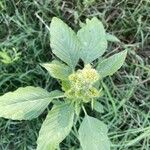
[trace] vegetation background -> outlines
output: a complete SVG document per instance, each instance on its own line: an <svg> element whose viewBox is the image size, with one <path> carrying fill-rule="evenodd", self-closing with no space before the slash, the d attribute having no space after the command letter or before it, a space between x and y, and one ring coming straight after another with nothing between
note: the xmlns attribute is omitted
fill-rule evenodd
<svg viewBox="0 0 150 150"><path fill-rule="evenodd" d="M98 114L89 110L89 114L101 119L108 125L109 131L109 137L112 143L112 150L150 150L150 1L148 0L0 0L0 84L0 95L4 94L5 92L12 91L21 86L28 86L30 85L43 87L49 91L60 88L55 79L51 78L47 72L39 66L39 63L51 61L54 57L51 52L48 27L49 27L52 17L56 16L62 19L76 31L78 30L82 22L87 18L98 17L103 23L107 31L115 35L121 40L121 44L110 43L106 55L107 56L120 51L126 48L128 49L128 55L124 66L114 75L103 80L104 95L100 100L104 106L104 110L103 114ZM35 148L38 132L48 110L46 110L45 113L38 118L31 121L13 121L0 118L0 150L31 150ZM61 150L70 150L77 149L80 144L72 132L61 145Z"/></svg>

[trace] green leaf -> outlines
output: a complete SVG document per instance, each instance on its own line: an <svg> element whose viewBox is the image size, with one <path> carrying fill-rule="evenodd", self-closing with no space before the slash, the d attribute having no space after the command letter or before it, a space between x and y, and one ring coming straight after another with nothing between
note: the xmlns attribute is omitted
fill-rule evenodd
<svg viewBox="0 0 150 150"><path fill-rule="evenodd" d="M53 17L50 27L50 33L51 39L50 37L51 43L51 45L53 53L59 58L66 63L67 63L73 70L76 65L79 59L80 48L80 44L78 39L76 35L73 30L69 27L61 20L55 17Z"/></svg>
<svg viewBox="0 0 150 150"><path fill-rule="evenodd" d="M106 39L111 42L120 42L120 40L115 36L111 34L107 33L106 35Z"/></svg>
<svg viewBox="0 0 150 150"><path fill-rule="evenodd" d="M66 80L68 77L72 72L71 68L70 67L66 65L61 63L62 62L57 61L53 61L50 63L44 63L40 65L43 66L49 73L52 77L63 80Z"/></svg>
<svg viewBox="0 0 150 150"><path fill-rule="evenodd" d="M83 150L110 150L110 142L107 135L108 130L106 125L102 122L95 118L89 116L85 116L85 119L84 117L83 121L80 126L79 131L79 138L81 146Z"/></svg>
<svg viewBox="0 0 150 150"><path fill-rule="evenodd" d="M21 88L20 88L13 92L9 92L4 95L0 97L0 117L3 117L8 119L21 120L29 120L38 117L45 109L48 105L53 99L54 98L58 96L59 96L63 95L57 91L54 91L50 93L43 89L38 87L34 87L28 86L29 87Z"/></svg>
<svg viewBox="0 0 150 150"><path fill-rule="evenodd" d="M103 105L98 101L94 101L93 109L98 112L100 113L104 113Z"/></svg>
<svg viewBox="0 0 150 150"><path fill-rule="evenodd" d="M11 58L8 54L8 53L4 51L0 51L0 61L4 63L4 64L8 64L12 63L12 59Z"/></svg>
<svg viewBox="0 0 150 150"><path fill-rule="evenodd" d="M71 88L70 81L68 80L64 80L64 82L63 80L61 84L62 86L62 90L65 91L69 90Z"/></svg>
<svg viewBox="0 0 150 150"><path fill-rule="evenodd" d="M79 38L81 42L82 46L81 52L81 56L82 60L86 63L85 64L91 63L94 60L101 56L105 51L107 47L107 42L105 32L105 30L102 23L96 18L92 18L94 19L88 20L86 21L86 25L81 28L78 32L77 35Z"/></svg>
<svg viewBox="0 0 150 150"><path fill-rule="evenodd" d="M113 75L119 68L120 70L120 68L123 64L125 60L127 53L126 49L125 51L115 54L112 56L108 58L103 60L99 65L98 63L97 70L99 73L101 77L105 77L109 75Z"/></svg>
<svg viewBox="0 0 150 150"><path fill-rule="evenodd" d="M37 142L37 150L52 150L56 149L59 145L65 138L69 133L71 130L73 124L74 114L74 110L72 106L68 104L64 103L63 104L55 106L48 114L45 121L44 122L41 128Z"/></svg>

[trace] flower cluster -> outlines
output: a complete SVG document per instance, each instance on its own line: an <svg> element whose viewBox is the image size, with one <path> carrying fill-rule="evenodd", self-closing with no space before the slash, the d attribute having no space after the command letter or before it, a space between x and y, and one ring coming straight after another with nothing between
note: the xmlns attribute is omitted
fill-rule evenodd
<svg viewBox="0 0 150 150"><path fill-rule="evenodd" d="M94 98L99 97L100 95L100 91L99 91L94 87L94 83L100 79L100 77L96 70L92 68L90 64L86 65L82 70L78 70L78 71L74 73L69 76L69 80L71 85L71 88L65 93L68 98L72 99L76 99L80 100L84 102L88 102Z"/></svg>

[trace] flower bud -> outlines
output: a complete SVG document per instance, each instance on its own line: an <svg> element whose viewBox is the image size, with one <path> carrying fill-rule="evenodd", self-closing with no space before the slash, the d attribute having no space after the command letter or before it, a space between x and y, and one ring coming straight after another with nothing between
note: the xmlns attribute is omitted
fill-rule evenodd
<svg viewBox="0 0 150 150"><path fill-rule="evenodd" d="M67 98L68 97L70 99L75 99L80 100L84 102L88 102L94 98L98 97L100 96L100 92L94 87L93 88L93 83L94 83L99 80L100 77L98 73L95 69L92 68L90 64L86 65L82 70L76 70L78 71L74 73L69 76L69 79L71 87L68 91L65 92Z"/></svg>

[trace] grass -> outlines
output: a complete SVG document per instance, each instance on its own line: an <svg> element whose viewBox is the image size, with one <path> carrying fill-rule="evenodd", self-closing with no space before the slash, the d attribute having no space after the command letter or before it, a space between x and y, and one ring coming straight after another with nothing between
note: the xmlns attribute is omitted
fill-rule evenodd
<svg viewBox="0 0 150 150"><path fill-rule="evenodd" d="M114 75L103 80L104 95L100 100L104 107L104 112L102 115L90 111L87 106L90 115L93 115L102 120L108 125L110 138L112 143L112 150L150 150L150 65L150 25L150 2L147 0L124 0L120 1L114 0L84 0L84 4L81 0L62 0L51 1L45 0L41 1L37 0L0 0L0 51L4 51L12 57L17 54L13 53L13 48L15 48L17 52L21 52L19 59L9 64L0 63L0 95L4 94L5 92L12 91L21 86L26 86L30 85L43 87L49 91L55 88L59 88L57 82L52 78L39 65L39 63L51 61L54 57L51 52L48 27L53 16L56 16L60 18L70 25L76 31L85 19L85 18L98 17L104 24L107 32L112 33L118 37L123 42L120 44L114 44L110 43L107 52L108 55L117 52L126 48L128 49L128 55L124 66ZM37 119L30 121L13 121L0 118L0 150L30 150L36 148L36 141L40 127L47 112L46 110L45 113ZM74 130L61 145L61 150L75 150L79 147L79 143L76 138L76 126Z"/></svg>

